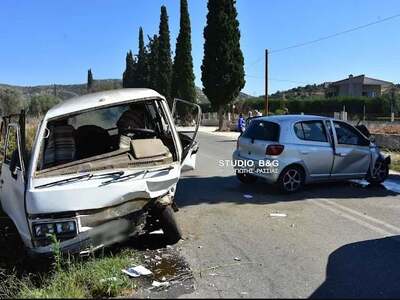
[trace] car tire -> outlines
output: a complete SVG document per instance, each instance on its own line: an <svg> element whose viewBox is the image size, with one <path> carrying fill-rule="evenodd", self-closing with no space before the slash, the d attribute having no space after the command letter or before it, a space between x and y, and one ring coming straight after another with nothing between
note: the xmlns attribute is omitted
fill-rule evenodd
<svg viewBox="0 0 400 300"><path fill-rule="evenodd" d="M242 173L236 172L236 175L240 182L247 184L251 184L256 182L258 178L256 176L245 173Z"/></svg>
<svg viewBox="0 0 400 300"><path fill-rule="evenodd" d="M179 226L174 215L174 212L171 206L167 206L161 210L159 218L160 224L164 234L165 239L168 244L174 244L178 242L182 237L182 234Z"/></svg>
<svg viewBox="0 0 400 300"><path fill-rule="evenodd" d="M372 171L372 176L370 175L366 178L369 183L375 185L380 184L386 180L389 174L389 165L383 160L380 160L376 161L373 172Z"/></svg>
<svg viewBox="0 0 400 300"><path fill-rule="evenodd" d="M302 168L301 168L297 166L290 166L286 168L281 172L281 173L278 180L278 185L281 192L288 194L297 192L301 190L304 186L305 178L305 174Z"/></svg>

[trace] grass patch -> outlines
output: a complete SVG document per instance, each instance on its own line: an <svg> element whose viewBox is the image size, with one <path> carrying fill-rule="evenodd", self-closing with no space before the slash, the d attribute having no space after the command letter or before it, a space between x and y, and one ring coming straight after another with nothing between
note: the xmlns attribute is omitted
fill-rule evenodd
<svg viewBox="0 0 400 300"><path fill-rule="evenodd" d="M55 260L53 270L48 274L37 276L29 275L19 279L16 275L2 276L0 286L0 298L100 298L132 295L136 288L136 282L121 272L122 269L132 265L138 264L140 260L137 254L131 250L125 250L118 254L98 257L92 257L85 259L75 258L62 258L55 256Z"/></svg>

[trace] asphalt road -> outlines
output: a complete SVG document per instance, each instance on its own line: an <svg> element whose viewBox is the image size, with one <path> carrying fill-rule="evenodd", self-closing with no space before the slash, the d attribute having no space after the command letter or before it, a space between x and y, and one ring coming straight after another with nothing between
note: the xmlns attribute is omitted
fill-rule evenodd
<svg viewBox="0 0 400 300"><path fill-rule="evenodd" d="M362 183L349 182L312 185L296 195L281 195L277 190L263 182L258 182L252 185L243 185L236 178L231 168L218 167L219 159L229 159L237 142L229 138L208 133L199 133L200 148L196 170L185 174L178 185L177 201L181 211L176 214L186 238L178 246L194 272L196 291L184 297L361 297L400 297L400 195L395 191L399 191L400 178L397 174L390 177L387 187L371 187ZM287 217L269 217L272 212L285 213ZM253 195L251 199L244 198L248 194Z"/></svg>

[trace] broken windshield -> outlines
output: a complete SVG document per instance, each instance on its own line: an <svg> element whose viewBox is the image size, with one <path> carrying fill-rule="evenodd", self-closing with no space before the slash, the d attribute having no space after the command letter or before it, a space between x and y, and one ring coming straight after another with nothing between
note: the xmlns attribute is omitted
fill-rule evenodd
<svg viewBox="0 0 400 300"><path fill-rule="evenodd" d="M37 170L41 171L48 170L57 170L69 166L72 173L84 171L77 165L93 162L85 167L85 171L92 170L97 167L93 161L99 161L97 168L109 168L108 164L103 161L117 155L119 160L112 163L139 163L144 160L171 158L171 160L176 160L176 152L171 134L168 130L167 122L162 111L162 107L157 100L147 100L88 111L55 119L48 122L47 127L49 133L44 139L41 149L41 153ZM145 142L134 142L140 140L148 140ZM148 156L142 153L149 153Z"/></svg>

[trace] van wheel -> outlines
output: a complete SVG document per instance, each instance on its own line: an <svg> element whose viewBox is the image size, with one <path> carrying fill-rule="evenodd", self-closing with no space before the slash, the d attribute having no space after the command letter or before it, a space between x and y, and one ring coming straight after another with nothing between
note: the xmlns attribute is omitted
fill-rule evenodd
<svg viewBox="0 0 400 300"><path fill-rule="evenodd" d="M382 160L378 160L375 164L372 174L372 176L368 176L367 179L367 181L371 184L380 184L386 180L389 174L389 166L386 162Z"/></svg>
<svg viewBox="0 0 400 300"><path fill-rule="evenodd" d="M174 214L173 210L171 206L166 206L160 213L159 219L160 221L161 228L164 232L164 236L168 244L174 244L176 243L181 239L182 235L181 231L174 215Z"/></svg>
<svg viewBox="0 0 400 300"><path fill-rule="evenodd" d="M240 182L247 184L255 183L257 181L257 177L256 176L245 173L242 173L236 172L236 175Z"/></svg>
<svg viewBox="0 0 400 300"><path fill-rule="evenodd" d="M288 167L282 171L278 180L278 184L280 189L283 193L293 193L298 191L302 189L304 185L305 180L305 176L304 172L300 167L294 166L290 166Z"/></svg>

